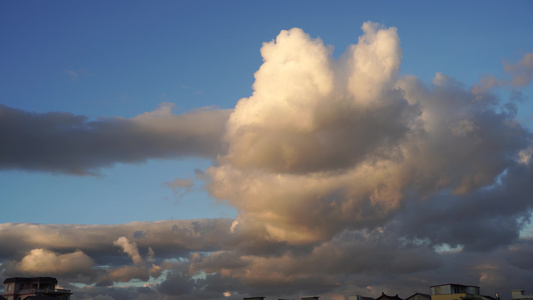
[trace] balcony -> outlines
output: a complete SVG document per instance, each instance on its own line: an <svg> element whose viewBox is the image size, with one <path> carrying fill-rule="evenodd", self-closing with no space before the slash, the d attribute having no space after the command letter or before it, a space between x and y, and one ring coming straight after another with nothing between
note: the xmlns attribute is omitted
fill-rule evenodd
<svg viewBox="0 0 533 300"><path fill-rule="evenodd" d="M45 294L72 294L70 290L64 289L21 289L23 290L18 290L18 293L21 294L38 294L36 293Z"/></svg>

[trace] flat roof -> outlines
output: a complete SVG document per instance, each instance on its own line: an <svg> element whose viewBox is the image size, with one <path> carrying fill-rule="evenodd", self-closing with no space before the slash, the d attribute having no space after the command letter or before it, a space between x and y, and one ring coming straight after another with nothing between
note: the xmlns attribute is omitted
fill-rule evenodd
<svg viewBox="0 0 533 300"><path fill-rule="evenodd" d="M50 283L57 284L58 282L56 278L52 277L12 277L4 280L4 284L9 283L23 282L26 283L35 282L46 283Z"/></svg>
<svg viewBox="0 0 533 300"><path fill-rule="evenodd" d="M460 284L449 283L447 284L442 284L430 286L430 288L432 287L445 286L450 285L457 286L470 287L474 287L479 288L479 286L470 285Z"/></svg>

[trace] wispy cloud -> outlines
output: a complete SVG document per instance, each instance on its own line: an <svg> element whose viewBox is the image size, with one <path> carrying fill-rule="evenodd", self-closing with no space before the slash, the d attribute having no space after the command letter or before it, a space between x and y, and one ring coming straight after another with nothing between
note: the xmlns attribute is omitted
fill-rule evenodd
<svg viewBox="0 0 533 300"><path fill-rule="evenodd" d="M69 69L63 69L63 73L67 75L71 81L77 81L82 77L89 75L91 75L84 69L75 70Z"/></svg>
<svg viewBox="0 0 533 300"><path fill-rule="evenodd" d="M514 64L503 61L503 65L505 72L511 76L511 79L500 79L493 76L489 76L482 78L479 84L473 86L473 93L478 93L487 91L491 89L504 86L517 87L523 87L531 83L533 75L533 53L525 53L520 61Z"/></svg>
<svg viewBox="0 0 533 300"><path fill-rule="evenodd" d="M78 72L68 69L64 69L63 72L69 76L69 77L72 81L76 81L79 77L80 76Z"/></svg>
<svg viewBox="0 0 533 300"><path fill-rule="evenodd" d="M185 179L175 178L173 181L164 183L165 185L173 190L174 194L179 195L177 196L182 197L186 194L192 189L194 185L194 181L191 179Z"/></svg>

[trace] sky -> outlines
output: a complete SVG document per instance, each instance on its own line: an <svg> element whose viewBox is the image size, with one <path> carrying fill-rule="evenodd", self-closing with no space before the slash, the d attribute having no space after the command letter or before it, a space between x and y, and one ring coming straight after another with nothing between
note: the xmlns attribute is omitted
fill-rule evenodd
<svg viewBox="0 0 533 300"><path fill-rule="evenodd" d="M333 300L347 299L349 295L379 296L383 292L405 298L417 292L428 293L431 285L454 283L479 286L483 294L510 299L510 290L518 288L533 294L533 227L530 220L533 209L533 37L533 4L529 1L327 1L6 1L0 2L0 247L1 277L56 276L61 286L75 292L71 299L240 299L244 297L291 298L314 295Z"/></svg>

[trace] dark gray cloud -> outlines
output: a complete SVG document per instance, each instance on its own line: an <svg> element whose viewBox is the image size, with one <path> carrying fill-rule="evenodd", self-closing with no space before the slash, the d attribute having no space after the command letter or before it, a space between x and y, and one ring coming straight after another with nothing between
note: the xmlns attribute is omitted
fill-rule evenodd
<svg viewBox="0 0 533 300"><path fill-rule="evenodd" d="M406 202L403 212L395 218L396 228L400 234L408 237L427 240L433 245L445 243L454 246L463 246L465 250L485 252L517 242L519 238L519 233L528 222L533 206L530 195L533 191L533 176L531 167L517 164L510 164L503 174L499 177L492 186L484 187L466 195L455 195L449 191L442 191L426 199L422 199L416 196Z"/></svg>
<svg viewBox="0 0 533 300"><path fill-rule="evenodd" d="M84 116L58 112L42 113L32 113L9 107L0 104L0 169L16 169L80 175L93 174L103 167L109 167L117 163L138 163L154 158L177 158L189 156L215 157L221 150L221 137L224 131L224 125L229 115L230 110L200 110L180 115L171 114L171 105L165 104L155 111L143 114L130 119L118 118L104 118L90 121Z"/></svg>

